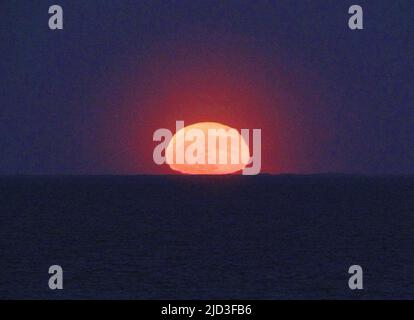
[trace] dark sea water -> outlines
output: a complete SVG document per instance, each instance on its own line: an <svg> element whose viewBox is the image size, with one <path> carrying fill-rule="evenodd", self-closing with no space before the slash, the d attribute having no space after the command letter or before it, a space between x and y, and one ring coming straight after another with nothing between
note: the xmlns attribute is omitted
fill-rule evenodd
<svg viewBox="0 0 414 320"><path fill-rule="evenodd" d="M211 177L177 176L61 176L52 177L0 177L0 298L59 298L208 299L303 299L338 298L351 299L414 298L414 177L310 176L229 176ZM361 265L364 271L364 291L351 291L348 287L348 267L354 264ZM48 288L49 265L60 264L64 271L64 289L52 291Z"/></svg>

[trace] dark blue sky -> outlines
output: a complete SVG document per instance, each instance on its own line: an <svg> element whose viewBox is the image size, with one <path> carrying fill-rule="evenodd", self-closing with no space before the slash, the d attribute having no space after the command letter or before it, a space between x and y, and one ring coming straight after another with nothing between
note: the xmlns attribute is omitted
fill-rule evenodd
<svg viewBox="0 0 414 320"><path fill-rule="evenodd" d="M291 172L414 173L414 1L303 1L124 1L6 1L0 2L0 174L141 173L161 173L152 162L152 131L160 126L173 127L175 120L220 120L263 130L263 168L265 172L282 173ZM48 6L57 3L64 8L64 31L48 30ZM364 31L348 30L348 7L357 3L364 8Z"/></svg>

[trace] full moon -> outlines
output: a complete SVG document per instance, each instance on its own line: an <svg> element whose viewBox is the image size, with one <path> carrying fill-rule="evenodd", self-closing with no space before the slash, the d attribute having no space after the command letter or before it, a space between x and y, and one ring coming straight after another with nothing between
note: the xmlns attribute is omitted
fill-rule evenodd
<svg viewBox="0 0 414 320"><path fill-rule="evenodd" d="M167 163L172 170L180 172L184 174L203 175L218 175L234 173L243 170L246 166L250 155L248 145L241 134L235 129L223 124L215 122L202 122L189 125L177 131L170 141L165 152L173 157L167 158Z"/></svg>

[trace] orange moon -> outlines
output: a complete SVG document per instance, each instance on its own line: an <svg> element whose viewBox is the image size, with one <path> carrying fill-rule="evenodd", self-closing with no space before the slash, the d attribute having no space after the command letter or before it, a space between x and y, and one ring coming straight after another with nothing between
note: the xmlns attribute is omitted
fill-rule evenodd
<svg viewBox="0 0 414 320"><path fill-rule="evenodd" d="M243 170L246 166L250 155L248 145L240 133L235 129L223 124L215 122L202 122L186 126L175 133L168 145L165 152L171 156L167 158L167 163L172 170L185 174L202 175L218 175L229 174Z"/></svg>

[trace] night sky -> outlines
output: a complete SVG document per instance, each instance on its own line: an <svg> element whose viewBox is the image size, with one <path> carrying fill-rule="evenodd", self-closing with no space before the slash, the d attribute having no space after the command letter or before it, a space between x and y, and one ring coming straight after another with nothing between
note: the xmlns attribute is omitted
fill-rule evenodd
<svg viewBox="0 0 414 320"><path fill-rule="evenodd" d="M236 128L262 128L262 173L314 173L329 172L379 174L413 174L414 167L414 1L321 1L317 0L241 1L125 1L58 0L54 1L0 1L0 174L146 174L171 173L168 168L154 165L151 152L157 143L152 141L152 133L159 128L174 129L176 120L184 120L186 124L203 121L218 121ZM48 27L48 7L53 4L62 5L64 12L64 31L51 31ZM348 8L354 3L364 8L364 30L352 31L348 28Z"/></svg>

